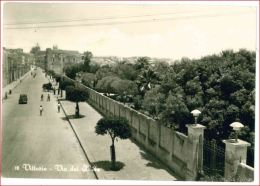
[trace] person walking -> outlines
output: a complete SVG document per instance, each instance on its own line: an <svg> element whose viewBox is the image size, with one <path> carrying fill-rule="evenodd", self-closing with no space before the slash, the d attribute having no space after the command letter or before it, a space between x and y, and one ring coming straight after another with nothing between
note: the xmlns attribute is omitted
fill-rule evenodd
<svg viewBox="0 0 260 186"><path fill-rule="evenodd" d="M41 101L43 101L43 93L41 96Z"/></svg>
<svg viewBox="0 0 260 186"><path fill-rule="evenodd" d="M60 113L60 106L61 106L59 102L57 107L58 109L58 113Z"/></svg>
<svg viewBox="0 0 260 186"><path fill-rule="evenodd" d="M47 100L48 101L50 101L50 95L48 93Z"/></svg>
<svg viewBox="0 0 260 186"><path fill-rule="evenodd" d="M43 108L41 104L40 106L40 116L42 116L43 110Z"/></svg>

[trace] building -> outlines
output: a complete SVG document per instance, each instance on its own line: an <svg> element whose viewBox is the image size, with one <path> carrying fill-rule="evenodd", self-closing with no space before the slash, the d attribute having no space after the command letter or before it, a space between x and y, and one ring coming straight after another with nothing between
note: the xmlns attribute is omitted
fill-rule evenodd
<svg viewBox="0 0 260 186"><path fill-rule="evenodd" d="M37 52L36 52L34 56L35 58L35 65L43 69L46 69L46 62L47 64L46 59L46 51L39 51Z"/></svg>
<svg viewBox="0 0 260 186"><path fill-rule="evenodd" d="M57 73L60 74L64 73L64 69L69 66L74 64L83 63L83 54L81 54L77 51L65 50L61 50L56 47L53 47L53 49L49 48L46 49L46 69L49 70L53 70Z"/></svg>
<svg viewBox="0 0 260 186"><path fill-rule="evenodd" d="M34 63L34 57L32 54L28 54L23 52L23 49L11 49L3 48L3 65L2 63L3 71L3 87L4 87L8 84L18 79L31 69L31 65L35 64Z"/></svg>

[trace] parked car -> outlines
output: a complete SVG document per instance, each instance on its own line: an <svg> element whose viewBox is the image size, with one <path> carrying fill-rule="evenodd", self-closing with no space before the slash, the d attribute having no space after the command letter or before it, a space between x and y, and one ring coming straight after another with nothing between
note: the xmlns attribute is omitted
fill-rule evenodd
<svg viewBox="0 0 260 186"><path fill-rule="evenodd" d="M27 104L28 100L28 98L26 94L20 94L19 100L19 104Z"/></svg>
<svg viewBox="0 0 260 186"><path fill-rule="evenodd" d="M53 90L52 84L50 83L45 83L47 84L43 84L42 89L43 87L43 91L48 91Z"/></svg>

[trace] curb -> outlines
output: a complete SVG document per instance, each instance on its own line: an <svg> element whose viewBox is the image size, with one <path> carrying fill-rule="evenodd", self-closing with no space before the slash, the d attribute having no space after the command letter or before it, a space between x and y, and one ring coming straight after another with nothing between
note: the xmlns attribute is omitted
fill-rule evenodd
<svg viewBox="0 0 260 186"><path fill-rule="evenodd" d="M62 109L66 117L66 118L70 125L77 139L77 141L78 141L81 148L82 149L85 156L87 160L91 167L95 167L94 166L90 160L90 159L93 160L94 158L89 155L88 156L86 152L88 151L83 147L83 146L79 137L79 136L76 131L69 119L63 106L61 103L61 102L58 98L58 103L60 103ZM99 178L95 170L93 170L93 173L97 180L99 180ZM102 173L99 174L102 174L102 177L105 178Z"/></svg>

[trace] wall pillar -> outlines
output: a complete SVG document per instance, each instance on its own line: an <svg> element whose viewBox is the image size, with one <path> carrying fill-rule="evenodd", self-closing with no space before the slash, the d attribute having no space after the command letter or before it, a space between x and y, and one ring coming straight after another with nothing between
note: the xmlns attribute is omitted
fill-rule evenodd
<svg viewBox="0 0 260 186"><path fill-rule="evenodd" d="M238 139L238 142L234 142L234 140L223 140L223 144L224 142L226 146L225 155L225 179L230 180L230 179L235 177L237 172L238 166L241 162L242 163L246 164L247 154L247 147L251 144L245 141L241 140Z"/></svg>
<svg viewBox="0 0 260 186"><path fill-rule="evenodd" d="M204 130L206 127L202 125L198 124L189 124L185 126L188 128L188 139L187 158L187 165L186 176L186 180L193 181L197 180L200 172L202 171L203 165L203 146Z"/></svg>
<svg viewBox="0 0 260 186"><path fill-rule="evenodd" d="M149 117L146 121L146 125L147 129L146 133L145 144L148 150L149 146L149 142L150 128L150 123L151 119Z"/></svg>

